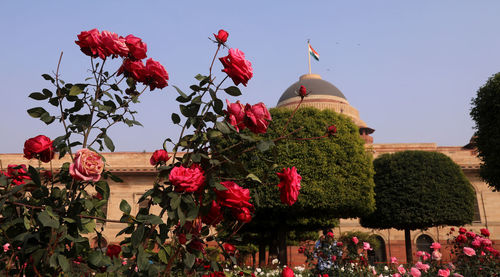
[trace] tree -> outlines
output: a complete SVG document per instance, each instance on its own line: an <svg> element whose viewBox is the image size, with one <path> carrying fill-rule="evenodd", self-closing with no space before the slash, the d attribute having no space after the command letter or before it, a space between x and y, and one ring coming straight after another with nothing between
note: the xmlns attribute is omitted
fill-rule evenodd
<svg viewBox="0 0 500 277"><path fill-rule="evenodd" d="M477 147L479 157L482 161L480 172L481 177L492 187L496 190L500 190L500 143L500 136L500 72L489 78L485 85L477 91L477 97L472 100L472 108L470 114L475 123L475 127L476 131L474 140Z"/></svg>
<svg viewBox="0 0 500 277"><path fill-rule="evenodd" d="M394 228L405 231L405 235L407 262L412 263L412 255L410 235L410 230L424 229L436 226L449 225L462 225L472 222L474 211L475 192L472 186L463 173L458 165L443 153L419 151L404 151L391 154L384 154L374 160L374 168L376 173L374 177L375 189L376 211L369 215L361 218L361 225L364 227L381 229Z"/></svg>
<svg viewBox="0 0 500 277"><path fill-rule="evenodd" d="M374 174L371 155L365 151L363 142L359 135L358 129L349 118L327 110L320 110L313 108L300 108L289 123L287 123L292 111L285 109L271 109L272 121L266 136L270 138L277 137L301 129L289 139L278 142L271 150L258 155L249 156L247 166L259 177L263 184L255 187L253 193L256 200L255 206L256 214L251 223L246 226L246 231L262 232L263 225L269 231L274 232L274 237L279 237L281 248L286 249L286 235L290 230L303 231L309 231L330 228L337 222L336 218L346 218L357 217L372 212L374 208L373 178ZM277 185L279 180L276 174L284 168L296 166L298 172L302 177L300 194L297 202L290 207L281 203ZM338 131L335 136L325 136L330 125L335 125ZM286 255L280 250L281 263L286 262ZM306 138L324 137L319 139L306 139Z"/></svg>

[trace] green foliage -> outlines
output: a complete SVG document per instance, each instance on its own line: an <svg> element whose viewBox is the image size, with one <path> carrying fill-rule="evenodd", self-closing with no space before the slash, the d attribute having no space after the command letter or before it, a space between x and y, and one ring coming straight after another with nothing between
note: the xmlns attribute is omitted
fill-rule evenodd
<svg viewBox="0 0 500 277"><path fill-rule="evenodd" d="M405 151L392 154L384 154L374 160L375 176L375 197L377 209L372 214L361 218L361 223L364 227L385 229L390 228L415 230L444 225L460 225L470 223L473 219L475 195L473 188L457 164L444 154L435 152L415 151Z"/></svg>
<svg viewBox="0 0 500 277"><path fill-rule="evenodd" d="M286 140L276 142L276 146L267 152L260 153L256 156L248 156L248 166L264 184L255 186L254 192L258 201L256 205L256 216L252 222L256 229L260 226L287 226L291 229L314 230L334 226L336 222L334 218L345 218L361 216L374 210L373 175L373 169L370 155L366 153L357 128L350 119L328 110L321 111L314 108L300 108L288 124L286 133L299 130ZM302 177L300 194L297 201L293 206L289 207L281 203L277 186L279 180L276 174L284 168L296 166L298 172ZM278 137L284 134L283 129L293 111L285 109L270 109L273 120L265 137ZM329 125L336 125L338 131L336 136L328 136L316 139L304 139L324 136Z"/></svg>
<svg viewBox="0 0 500 277"><path fill-rule="evenodd" d="M478 155L483 162L480 169L480 175L490 186L497 190L500 190L500 143L500 130L499 126L500 118L500 72L489 78L485 85L478 90L476 98L472 99L472 107L470 114L475 123L475 127L476 131L474 141L478 151Z"/></svg>

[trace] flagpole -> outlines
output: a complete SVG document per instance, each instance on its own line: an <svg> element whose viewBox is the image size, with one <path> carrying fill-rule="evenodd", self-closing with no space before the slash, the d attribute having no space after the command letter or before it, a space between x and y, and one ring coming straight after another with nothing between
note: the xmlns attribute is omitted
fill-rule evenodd
<svg viewBox="0 0 500 277"><path fill-rule="evenodd" d="M311 61L310 56L311 58L310 52L309 48L310 49L309 39L308 41L308 51L307 49L308 57L309 73L310 75L311 73Z"/></svg>

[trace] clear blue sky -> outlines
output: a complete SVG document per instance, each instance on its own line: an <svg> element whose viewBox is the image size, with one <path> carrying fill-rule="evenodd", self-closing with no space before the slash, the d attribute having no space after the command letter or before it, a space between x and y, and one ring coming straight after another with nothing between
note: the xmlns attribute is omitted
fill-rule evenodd
<svg viewBox="0 0 500 277"><path fill-rule="evenodd" d="M307 38L320 55L320 61L312 63L313 71L337 86L346 96L351 105L358 109L363 120L377 131L373 134L375 143L435 142L441 145L465 145L473 134L473 123L469 115L471 98L490 76L500 70L500 1L423 1L221 1L1 1L0 6L1 54L0 79L1 153L21 153L25 139L41 134L54 138L62 133L62 127L55 123L47 127L39 120L30 118L24 110L39 104L26 96L49 85L39 75L55 71L60 51L65 51L61 69L64 81L82 82L89 60L74 43L77 33L94 28L116 32L121 35L135 34L148 44L148 56L160 61L170 74L170 84L187 89L197 73L207 73L214 46L207 38L222 27L229 32L229 46L241 49L253 64L254 76L243 90L242 102L263 102L269 107L273 107L284 90L307 71ZM146 94L137 108L143 127L117 127L109 135L114 139L117 151L150 151L160 148L165 137L178 137L178 130L170 121L170 113L178 110L172 85L162 90Z"/></svg>

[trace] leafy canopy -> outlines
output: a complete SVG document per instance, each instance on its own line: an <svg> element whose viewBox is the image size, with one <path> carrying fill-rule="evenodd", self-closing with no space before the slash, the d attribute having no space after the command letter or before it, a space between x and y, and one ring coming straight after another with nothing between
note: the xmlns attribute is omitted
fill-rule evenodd
<svg viewBox="0 0 500 277"><path fill-rule="evenodd" d="M444 154L435 152L415 151L404 151L391 154L384 154L374 160L374 168L376 173L374 177L376 208L375 212L367 216L361 218L361 225L365 227L385 229L390 228L415 230L444 225L454 225L458 226L472 222L474 211L475 192L472 186L464 175L459 166Z"/></svg>

